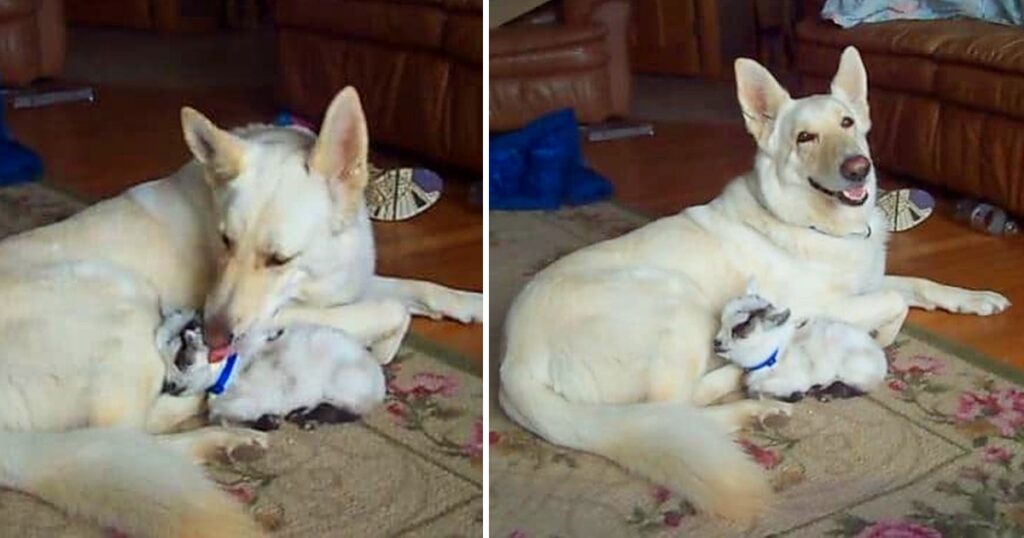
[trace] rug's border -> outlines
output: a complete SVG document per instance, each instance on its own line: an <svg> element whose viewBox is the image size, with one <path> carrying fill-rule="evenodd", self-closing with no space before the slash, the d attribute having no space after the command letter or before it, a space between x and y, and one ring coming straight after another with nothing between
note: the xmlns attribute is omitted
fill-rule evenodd
<svg viewBox="0 0 1024 538"><path fill-rule="evenodd" d="M924 327L906 321L901 328L901 331L934 347L963 359L969 363L1000 377L1019 384L1024 384L1024 371L1005 362L994 358L972 347L955 341ZM611 200L606 202L617 207L623 211L636 217L650 222L659 218L645 213L622 203L617 200Z"/></svg>
<svg viewBox="0 0 1024 538"><path fill-rule="evenodd" d="M402 345L432 356L447 365L478 378L483 379L483 361L474 361L467 356L452 348L413 332L409 332L403 341ZM93 199L76 192L66 185L56 184L45 177L37 181L31 182L56 192L84 205L83 209L106 198L100 197Z"/></svg>

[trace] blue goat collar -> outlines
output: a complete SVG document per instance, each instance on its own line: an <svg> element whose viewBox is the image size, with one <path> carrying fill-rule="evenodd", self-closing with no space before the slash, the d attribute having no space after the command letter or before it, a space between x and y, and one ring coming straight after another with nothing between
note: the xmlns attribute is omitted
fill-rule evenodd
<svg viewBox="0 0 1024 538"><path fill-rule="evenodd" d="M209 388L208 392L214 395L218 395L224 392L231 380L238 358L237 353L233 353L226 359L224 367L214 385Z"/></svg>
<svg viewBox="0 0 1024 538"><path fill-rule="evenodd" d="M776 349L767 359L760 363L754 366L745 369L748 373L763 369L770 368L777 363L777 358L779 353L779 349Z"/></svg>

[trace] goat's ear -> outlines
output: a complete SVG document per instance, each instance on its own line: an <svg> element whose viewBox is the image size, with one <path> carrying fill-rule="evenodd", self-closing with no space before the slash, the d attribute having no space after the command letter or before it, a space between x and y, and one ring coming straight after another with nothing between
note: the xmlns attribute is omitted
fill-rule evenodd
<svg viewBox="0 0 1024 538"><path fill-rule="evenodd" d="M788 308L781 311L777 311L765 317L766 322L769 327L777 327L783 325L790 319L791 312Z"/></svg>
<svg viewBox="0 0 1024 538"><path fill-rule="evenodd" d="M189 107L184 107L181 111L181 119L184 138L192 154L206 168L206 177L211 186L218 187L237 177L241 173L245 143L240 138L220 128L198 111Z"/></svg>

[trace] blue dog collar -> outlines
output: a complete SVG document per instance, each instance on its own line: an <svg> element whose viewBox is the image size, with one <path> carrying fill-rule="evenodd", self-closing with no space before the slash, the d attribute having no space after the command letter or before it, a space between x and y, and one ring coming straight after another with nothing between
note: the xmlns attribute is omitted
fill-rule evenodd
<svg viewBox="0 0 1024 538"><path fill-rule="evenodd" d="M749 367L745 369L748 373L767 368L770 368L776 364L779 351L777 348L766 360L752 367Z"/></svg>
<svg viewBox="0 0 1024 538"><path fill-rule="evenodd" d="M224 367L214 385L208 389L209 394L217 395L222 394L230 382L238 358L237 353L233 353L226 359Z"/></svg>

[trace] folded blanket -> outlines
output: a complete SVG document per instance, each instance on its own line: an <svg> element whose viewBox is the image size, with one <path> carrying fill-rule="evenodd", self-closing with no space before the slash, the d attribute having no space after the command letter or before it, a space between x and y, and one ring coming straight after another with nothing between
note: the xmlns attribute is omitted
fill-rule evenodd
<svg viewBox="0 0 1024 538"><path fill-rule="evenodd" d="M504 210L556 209L564 205L578 205L595 202L610 197L614 189L609 182L586 166L582 155L578 126L573 110L565 109L541 117L518 131L493 137L490 142L490 208Z"/></svg>
<svg viewBox="0 0 1024 538"><path fill-rule="evenodd" d="M1009 25L1024 26L1024 11L1021 0L827 0L822 10L822 18L832 21L846 29L858 24L896 20L928 20L958 18L971 18Z"/></svg>

